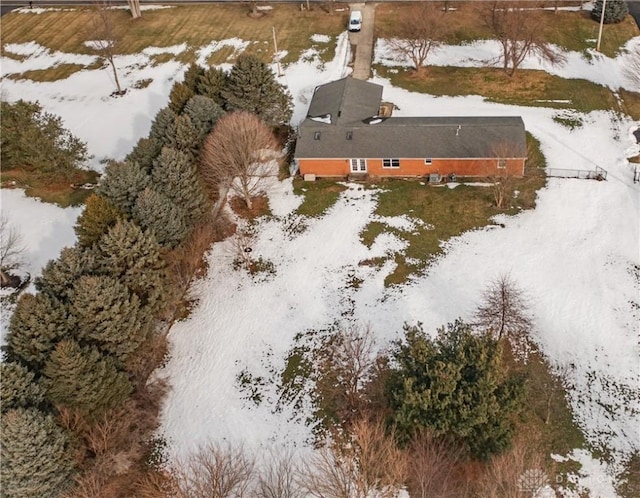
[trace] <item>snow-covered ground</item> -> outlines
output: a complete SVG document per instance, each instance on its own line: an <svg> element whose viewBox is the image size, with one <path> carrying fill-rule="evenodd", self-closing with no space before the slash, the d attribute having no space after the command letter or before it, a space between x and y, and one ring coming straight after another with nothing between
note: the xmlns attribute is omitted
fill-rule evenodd
<svg viewBox="0 0 640 498"><path fill-rule="evenodd" d="M592 169L595 164L609 170L607 182L552 179L540 193L537 208L514 217L499 217L504 227L471 232L446 242L447 250L425 276L392 290L383 288L384 277L393 270L391 261L381 268L358 265L362 260L404 250L404 243L396 237L382 234L369 249L359 241L359 233L374 217L378 192L351 185L323 217L304 221L292 213L302 200L293 194L290 180L275 184L268 192L274 217L261 221L252 246L254 256L273 262L274 272L255 279L232 267L233 241L218 243L209 252L210 274L193 284L192 294L199 300L190 317L175 324L170 333L171 359L162 373L172 384L163 414L163 431L174 455L182 455L208 439L238 442L255 449L278 443L301 446L309 435L308 427L292 422L287 411L274 413L266 403L257 408L242 399L235 377L245 368L258 375L272 366L280 367L296 333L326 326L349 312L355 320L370 324L381 345L398 335L404 322L422 321L428 331L472 312L486 283L506 271L532 296L537 328L535 338L557 369L567 377L571 405L589 441L621 456L640 448L640 346L638 340L640 276L640 186L632 183L632 169L625 158L639 152L631 132L638 124L612 113L594 112L583 116L584 125L572 131L552 120L557 110L489 104L479 97L437 98L392 87L388 81L373 78L384 86L384 98L399 106L398 115L522 115L526 126L540 141L550 167ZM183 47L165 47L117 59L127 94L118 100L108 96L114 88L108 68L79 71L65 80L46 84L2 78L2 99L38 100L46 110L61 115L66 125L87 144L94 157L91 166L99 170L101 158L123 158L139 138L147 134L154 114L166 104L169 89L185 68L177 61L149 64L153 53L179 53ZM78 209L63 210L23 197L19 192L1 191L2 209L22 231L30 248L29 263L34 272L74 239L72 228ZM337 39L336 60L323 66L310 51L298 63L286 66L282 80L295 98L294 124L304 117L314 86L347 75L348 45L346 32ZM80 54L53 54L32 43L8 48L21 59L2 58L2 76L82 59ZM558 75L583 77L614 87L621 86L620 58L606 61L607 66L585 65L571 56ZM594 496L614 496L607 475L615 473L581 451L569 455L583 464L582 474L575 478ZM462 65L465 58L483 59L486 46L449 56L448 63ZM242 40L217 40L200 50L208 55L213 48L231 44L241 50ZM385 222L410 230L411 218L407 216ZM347 284L355 276L364 281L357 290ZM134 89L135 82L153 79L146 88ZM325 43L325 39L315 34L312 41ZM381 61L385 56L381 48L375 56Z"/></svg>

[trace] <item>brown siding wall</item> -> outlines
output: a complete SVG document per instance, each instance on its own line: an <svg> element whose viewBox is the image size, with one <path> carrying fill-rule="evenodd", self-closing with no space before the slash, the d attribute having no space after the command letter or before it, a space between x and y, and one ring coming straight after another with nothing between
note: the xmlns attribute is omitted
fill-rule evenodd
<svg viewBox="0 0 640 498"><path fill-rule="evenodd" d="M506 161L506 168L498 168L498 159L433 159L430 165L425 164L425 158L418 159L400 159L400 168L382 168L382 159L367 159L367 174L374 176L391 176L406 177L413 176L420 177L435 173L445 176L453 173L460 176L488 176L505 173L509 175L518 176L524 176L524 159L510 159ZM348 159L299 159L300 174L314 174L318 176L346 176L350 174L350 163Z"/></svg>

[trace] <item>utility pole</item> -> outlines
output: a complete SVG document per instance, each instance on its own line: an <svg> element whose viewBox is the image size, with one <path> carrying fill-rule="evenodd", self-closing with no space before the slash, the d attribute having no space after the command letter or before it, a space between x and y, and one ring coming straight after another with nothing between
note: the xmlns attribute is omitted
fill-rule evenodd
<svg viewBox="0 0 640 498"><path fill-rule="evenodd" d="M606 3L607 0L603 0L602 7L601 17L600 22L599 31L596 50L600 52L600 47L603 29L604 19L605 15Z"/></svg>
<svg viewBox="0 0 640 498"><path fill-rule="evenodd" d="M280 77L282 76L281 66L280 63L278 50L277 46L277 42L275 26L272 28L274 47L274 56L277 67L277 76Z"/></svg>

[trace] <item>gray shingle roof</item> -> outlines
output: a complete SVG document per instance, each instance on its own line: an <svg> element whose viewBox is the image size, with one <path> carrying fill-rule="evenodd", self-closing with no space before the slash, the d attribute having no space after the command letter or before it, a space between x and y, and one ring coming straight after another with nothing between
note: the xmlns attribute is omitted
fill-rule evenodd
<svg viewBox="0 0 640 498"><path fill-rule="evenodd" d="M394 117L385 119L347 124L339 123L335 126L320 123L307 119L300 125L295 158L461 158L526 157L526 138L524 124L520 117Z"/></svg>
<svg viewBox="0 0 640 498"><path fill-rule="evenodd" d="M366 119L378 113L382 95L383 87L379 85L347 77L324 85L318 86L315 90L308 112L307 117L318 117L330 115L332 125Z"/></svg>
<svg viewBox="0 0 640 498"><path fill-rule="evenodd" d="M523 120L519 117L394 117L383 119L371 119L378 114L383 88L379 85L348 77L317 87L312 98L307 116L300 126L295 154L295 158L465 158L526 157L526 138ZM327 116L331 119L313 120Z"/></svg>

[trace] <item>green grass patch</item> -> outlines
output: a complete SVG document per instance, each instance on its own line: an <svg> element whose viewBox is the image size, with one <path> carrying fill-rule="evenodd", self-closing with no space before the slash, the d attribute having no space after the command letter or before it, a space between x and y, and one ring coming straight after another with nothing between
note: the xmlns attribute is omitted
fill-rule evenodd
<svg viewBox="0 0 640 498"><path fill-rule="evenodd" d="M480 95L494 102L526 106L547 107L562 109L572 109L583 112L589 112L595 110L622 110L613 92L607 88L582 79L565 79L537 70L519 70L514 77L510 78L499 68L429 67L423 77L411 69L386 67L378 65L374 68L380 76L390 79L393 85L412 91L440 96Z"/></svg>
<svg viewBox="0 0 640 498"><path fill-rule="evenodd" d="M271 61L273 56L273 38L272 27L276 29L279 50L286 50L287 54L282 60L284 64L297 61L301 53L311 45L310 35L320 33L335 37L344 30L347 22L348 10L331 14L319 9L302 12L298 4L274 4L272 10L264 11L262 17L254 18L249 16L250 6L246 4L184 5L166 9L144 11L141 18L134 21L127 10L113 10L113 16L116 35L119 40L118 48L121 54L139 53L146 47L164 47L187 43L188 50L177 56L153 57L157 63L166 57L178 59L186 63L196 61L196 49L208 45L211 41L233 38L257 42L248 45L246 52L258 55L266 61ZM9 13L2 17L3 44L35 42L54 51L83 54L96 54L83 43L94 38L88 28L94 12L91 8L79 8L69 11L46 12L39 15ZM66 69L52 68L37 74L38 81L49 81L63 78L64 71L70 73L82 67L67 67ZM210 59L211 63L232 62L236 52L230 46L213 53ZM1 49L1 54L15 57Z"/></svg>
<svg viewBox="0 0 640 498"><path fill-rule="evenodd" d="M532 23L537 23L544 39L567 50L582 52L595 47L598 35L599 23L591 18L589 11L567 11L539 10L540 2L519 3L530 10L527 14ZM445 19L451 29L445 43L454 44L461 44L494 37L483 21L483 9L489 6L489 2L451 2L455 10L447 12ZM623 22L604 26L601 47L601 52L610 57L615 56L627 41L640 34L640 30L630 15ZM402 12L409 4L393 2L379 5L376 10L376 35L379 36L383 33L393 33Z"/></svg>
<svg viewBox="0 0 640 498"><path fill-rule="evenodd" d="M313 217L319 217L335 204L341 192L346 191L346 187L330 180L325 180L321 179L314 182L306 182L301 179L297 178L293 180L294 194L304 196L304 201L297 210L297 214Z"/></svg>
<svg viewBox="0 0 640 498"><path fill-rule="evenodd" d="M2 171L2 188L24 188L26 196L40 198L42 201L55 204L63 208L83 205L87 197L91 194L92 190L79 187L86 184L97 184L99 177L99 173L89 170L77 170L65 178L57 178L17 169Z"/></svg>

